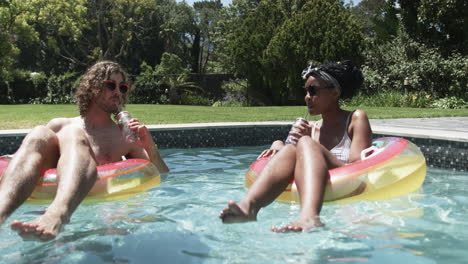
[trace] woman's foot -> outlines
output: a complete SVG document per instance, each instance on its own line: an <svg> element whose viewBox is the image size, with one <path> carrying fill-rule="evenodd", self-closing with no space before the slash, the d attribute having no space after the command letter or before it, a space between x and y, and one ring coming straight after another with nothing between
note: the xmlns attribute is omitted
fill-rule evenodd
<svg viewBox="0 0 468 264"><path fill-rule="evenodd" d="M252 221L256 221L256 213L248 208L250 208L251 207L245 205L241 202L237 203L233 201L229 201L228 203L228 207L224 208L221 212L219 216L221 219L223 223L238 223Z"/></svg>
<svg viewBox="0 0 468 264"><path fill-rule="evenodd" d="M287 225L279 227L272 226L270 231L277 232L297 232L308 231L317 227L323 226L324 224L320 221L320 217L315 217L313 218L307 219L303 221L301 221L293 222Z"/></svg>

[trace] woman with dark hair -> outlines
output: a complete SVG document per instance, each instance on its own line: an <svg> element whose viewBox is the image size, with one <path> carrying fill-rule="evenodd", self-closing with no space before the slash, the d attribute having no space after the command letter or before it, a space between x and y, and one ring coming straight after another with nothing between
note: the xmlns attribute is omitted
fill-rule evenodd
<svg viewBox="0 0 468 264"><path fill-rule="evenodd" d="M372 133L366 113L362 110L348 111L341 109L339 102L340 98L351 97L362 84L363 80L362 73L348 61L341 63L328 63L317 67L310 65L302 72L302 76L305 81L304 87L306 91L305 100L310 115L321 115L322 119L312 124L301 124L295 125L294 140L297 144L285 144L281 141L275 141L269 149L264 151L259 157L270 156L270 160L260 175L249 189L245 197L239 202L229 201L228 206L221 211L220 217L224 223L234 223L250 221L255 221L259 210L274 201L294 179L301 202L301 211L297 221L281 227L272 227L271 230L276 232L293 231L304 231L322 225L319 215L323 202L324 192L329 175L327 171L360 160L361 151L371 146Z"/></svg>

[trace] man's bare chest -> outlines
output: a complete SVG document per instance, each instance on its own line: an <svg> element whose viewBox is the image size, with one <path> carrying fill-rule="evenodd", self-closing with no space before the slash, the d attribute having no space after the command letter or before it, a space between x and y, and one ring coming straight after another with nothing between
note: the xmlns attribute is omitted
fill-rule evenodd
<svg viewBox="0 0 468 264"><path fill-rule="evenodd" d="M102 164L119 161L123 155L127 155L128 151L128 147L126 143L121 139L121 135L118 129L99 131L92 131L87 134L91 147L97 160L99 164Z"/></svg>

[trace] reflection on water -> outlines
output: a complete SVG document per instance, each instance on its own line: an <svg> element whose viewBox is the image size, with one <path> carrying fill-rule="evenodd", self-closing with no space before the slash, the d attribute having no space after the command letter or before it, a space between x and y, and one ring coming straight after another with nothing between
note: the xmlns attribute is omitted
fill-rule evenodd
<svg viewBox="0 0 468 264"><path fill-rule="evenodd" d="M241 147L230 149L173 149L162 152L173 172L159 186L127 200L80 206L65 229L56 240L45 243L33 242L24 242L5 224L0 231L0 263L399 263L463 263L467 257L468 239L468 196L464 189L468 182L468 174L430 168L423 187L416 193L389 200L374 202L363 201L345 205L328 205L323 208L322 215L325 226L314 231L298 234L277 234L269 231L269 226L285 224L296 219L299 209L299 204L274 203L260 212L257 222L228 225L222 225L217 216L229 199L238 200L246 193L243 184L245 170L264 147ZM24 205L6 223L14 219L27 220L34 218L44 210L44 206Z"/></svg>

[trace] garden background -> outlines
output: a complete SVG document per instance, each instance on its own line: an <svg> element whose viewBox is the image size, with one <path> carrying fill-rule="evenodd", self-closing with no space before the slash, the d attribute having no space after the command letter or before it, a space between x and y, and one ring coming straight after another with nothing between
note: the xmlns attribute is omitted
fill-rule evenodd
<svg viewBox="0 0 468 264"><path fill-rule="evenodd" d="M191 5L173 0L0 0L0 104L68 104L74 101L73 95L81 74L97 60L112 60L121 63L130 74L134 89L129 103L140 104L202 105L215 107L303 105L304 93L300 73L308 62L321 63L328 61L352 60L364 71L365 83L359 94L342 102L345 106L370 107L468 108L467 74L468 70L468 30L467 19L468 1L461 0L364 0L355 5L337 0L233 0L229 6L223 6L221 1L198 1Z"/></svg>

